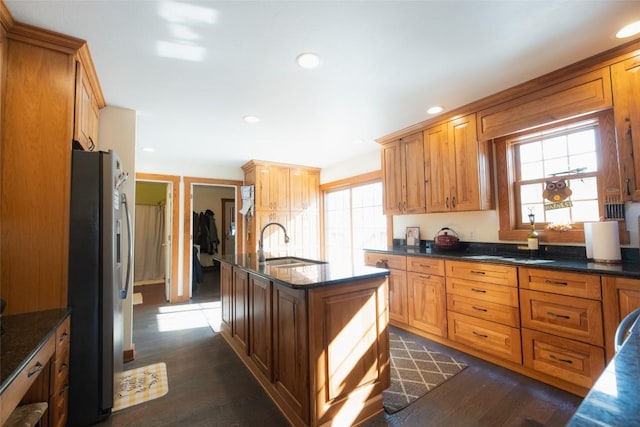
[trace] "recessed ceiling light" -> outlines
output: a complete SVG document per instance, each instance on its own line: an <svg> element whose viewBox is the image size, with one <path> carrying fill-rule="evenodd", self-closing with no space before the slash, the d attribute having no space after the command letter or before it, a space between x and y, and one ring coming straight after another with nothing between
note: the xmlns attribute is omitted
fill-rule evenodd
<svg viewBox="0 0 640 427"><path fill-rule="evenodd" d="M256 123L260 121L261 120L257 117L252 115L247 115L243 117L244 121L248 123Z"/></svg>
<svg viewBox="0 0 640 427"><path fill-rule="evenodd" d="M318 67L320 60L318 55L314 53L301 53L296 59L297 62L302 68L311 69Z"/></svg>
<svg viewBox="0 0 640 427"><path fill-rule="evenodd" d="M151 153L154 152L155 152L155 148L151 147L146 147L142 148L142 151Z"/></svg>
<svg viewBox="0 0 640 427"><path fill-rule="evenodd" d="M362 144L365 142L361 139L356 139L351 142L354 144Z"/></svg>
<svg viewBox="0 0 640 427"><path fill-rule="evenodd" d="M640 33L640 21L636 21L627 25L620 30L616 33L616 37L619 38L625 38L633 36L639 33Z"/></svg>
<svg viewBox="0 0 640 427"><path fill-rule="evenodd" d="M443 107L439 106L431 106L427 111L428 114L437 114L443 111Z"/></svg>

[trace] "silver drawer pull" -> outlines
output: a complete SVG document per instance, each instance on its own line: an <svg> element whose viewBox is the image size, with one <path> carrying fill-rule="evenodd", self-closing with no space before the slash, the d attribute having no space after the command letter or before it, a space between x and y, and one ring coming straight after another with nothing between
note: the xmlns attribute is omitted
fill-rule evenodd
<svg viewBox="0 0 640 427"><path fill-rule="evenodd" d="M27 376L30 377L36 374L41 371L44 367L40 362L37 362L35 366L30 370L28 372Z"/></svg>
<svg viewBox="0 0 640 427"><path fill-rule="evenodd" d="M62 373L64 370L68 368L68 365L66 363L62 363L59 369L58 370L58 374Z"/></svg>
<svg viewBox="0 0 640 427"><path fill-rule="evenodd" d="M548 284L560 286L568 286L568 282L545 279L545 283Z"/></svg>
<svg viewBox="0 0 640 427"><path fill-rule="evenodd" d="M480 293L485 293L488 291L481 289L471 288L472 293L473 292Z"/></svg>
<svg viewBox="0 0 640 427"><path fill-rule="evenodd" d="M426 264L419 264L420 267L429 268L431 268L431 266Z"/></svg>
<svg viewBox="0 0 640 427"><path fill-rule="evenodd" d="M563 315L557 314L553 312L550 311L546 313L549 314L547 315L554 317L561 318L569 320L571 317L567 315Z"/></svg>
<svg viewBox="0 0 640 427"><path fill-rule="evenodd" d="M549 358L554 360L557 361L564 363L572 364L573 362L572 360L560 358L554 355L555 354L551 354L550 353Z"/></svg>
<svg viewBox="0 0 640 427"><path fill-rule="evenodd" d="M481 334L475 331L472 331L473 334L478 337L483 338L488 338L488 335L484 334Z"/></svg>
<svg viewBox="0 0 640 427"><path fill-rule="evenodd" d="M475 270L470 270L470 273L475 274L485 275L486 273L487 272Z"/></svg>
<svg viewBox="0 0 640 427"><path fill-rule="evenodd" d="M427 276L419 275L420 278L425 279L431 279L432 276L431 275Z"/></svg>
<svg viewBox="0 0 640 427"><path fill-rule="evenodd" d="M489 311L487 309L475 306L472 306L473 309L477 311L485 312Z"/></svg>
<svg viewBox="0 0 640 427"><path fill-rule="evenodd" d="M60 336L59 341L59 342L63 342L69 335L66 331Z"/></svg>

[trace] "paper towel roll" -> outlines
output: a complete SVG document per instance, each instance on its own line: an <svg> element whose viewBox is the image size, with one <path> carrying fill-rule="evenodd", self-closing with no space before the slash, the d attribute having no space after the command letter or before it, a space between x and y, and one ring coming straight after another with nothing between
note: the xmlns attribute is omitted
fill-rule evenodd
<svg viewBox="0 0 640 427"><path fill-rule="evenodd" d="M591 225L591 235L593 259L597 262L608 263L616 263L621 262L621 255L618 228L618 224L616 221L592 222Z"/></svg>

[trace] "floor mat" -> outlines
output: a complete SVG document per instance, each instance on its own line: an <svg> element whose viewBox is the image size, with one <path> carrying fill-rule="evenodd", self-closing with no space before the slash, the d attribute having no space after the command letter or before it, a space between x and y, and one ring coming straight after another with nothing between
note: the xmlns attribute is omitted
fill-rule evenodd
<svg viewBox="0 0 640 427"><path fill-rule="evenodd" d="M468 365L458 362L450 357L437 352L431 351L425 346L390 332L391 378L391 386L383 392L383 405L387 413L394 413L409 405L417 399L463 370Z"/></svg>
<svg viewBox="0 0 640 427"><path fill-rule="evenodd" d="M137 292L133 294L133 305L143 304L143 298L142 293Z"/></svg>
<svg viewBox="0 0 640 427"><path fill-rule="evenodd" d="M119 389L117 390L112 411L114 412L119 410L164 396L168 391L168 382L165 363L157 363L150 365L133 369L124 372L120 374Z"/></svg>

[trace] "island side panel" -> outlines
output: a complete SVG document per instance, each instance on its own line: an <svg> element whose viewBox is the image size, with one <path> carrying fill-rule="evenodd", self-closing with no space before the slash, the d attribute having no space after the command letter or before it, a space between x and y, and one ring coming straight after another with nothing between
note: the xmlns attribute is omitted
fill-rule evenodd
<svg viewBox="0 0 640 427"><path fill-rule="evenodd" d="M338 285L309 289L309 316L311 387L314 418L317 426L332 422L336 425L351 425L358 424L382 411L382 391L390 385L388 321L388 277L379 277Z"/></svg>

